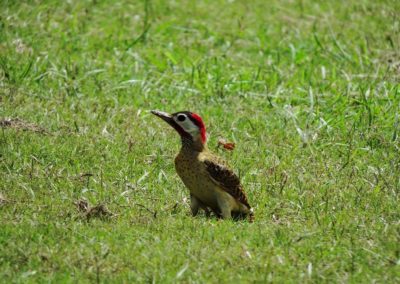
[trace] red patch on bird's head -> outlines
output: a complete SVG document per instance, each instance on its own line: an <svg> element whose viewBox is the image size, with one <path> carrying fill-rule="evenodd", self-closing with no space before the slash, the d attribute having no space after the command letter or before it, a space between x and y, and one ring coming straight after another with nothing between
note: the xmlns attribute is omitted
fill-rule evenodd
<svg viewBox="0 0 400 284"><path fill-rule="evenodd" d="M204 123L202 119L199 115L195 113L191 113L190 118L192 118L193 123L194 123L199 127L201 136L202 143L205 144L206 142L206 129Z"/></svg>

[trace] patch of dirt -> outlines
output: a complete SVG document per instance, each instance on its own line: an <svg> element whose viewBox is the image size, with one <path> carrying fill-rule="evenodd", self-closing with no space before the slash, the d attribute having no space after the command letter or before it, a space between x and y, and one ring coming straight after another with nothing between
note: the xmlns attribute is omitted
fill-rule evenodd
<svg viewBox="0 0 400 284"><path fill-rule="evenodd" d="M50 134L47 130L40 126L33 123L30 123L18 118L5 118L0 120L0 126L3 128L10 128L18 130L36 132L34 133L45 134Z"/></svg>
<svg viewBox="0 0 400 284"><path fill-rule="evenodd" d="M0 206L4 204L8 203L8 201L2 193L0 191Z"/></svg>
<svg viewBox="0 0 400 284"><path fill-rule="evenodd" d="M82 200L79 200L75 202L74 203L77 208L79 212L84 213L86 213L89 209L89 204L86 200L80 199Z"/></svg>
<svg viewBox="0 0 400 284"><path fill-rule="evenodd" d="M84 217L88 220L92 218L97 218L104 219L116 216L116 214L115 214L110 211L109 210L105 204L99 204L95 206L91 207L89 203L86 200L82 199L75 202L74 203L80 213L82 213Z"/></svg>
<svg viewBox="0 0 400 284"><path fill-rule="evenodd" d="M89 209L86 214L87 219L94 218L92 217L101 218L105 218L115 216L115 214L108 210L108 209L105 204L100 204L90 208Z"/></svg>
<svg viewBox="0 0 400 284"><path fill-rule="evenodd" d="M95 176L91 173L80 173L77 177L76 175L76 179L82 182L86 182L84 181L89 182L87 181L91 178L89 177Z"/></svg>
<svg viewBox="0 0 400 284"><path fill-rule="evenodd" d="M400 75L400 53L398 52L387 52L383 53L381 60L386 63L389 69L390 70L398 75Z"/></svg>

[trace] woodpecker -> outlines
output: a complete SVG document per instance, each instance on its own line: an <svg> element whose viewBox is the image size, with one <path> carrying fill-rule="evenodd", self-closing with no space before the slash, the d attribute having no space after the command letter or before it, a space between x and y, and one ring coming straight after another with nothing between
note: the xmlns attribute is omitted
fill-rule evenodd
<svg viewBox="0 0 400 284"><path fill-rule="evenodd" d="M182 111L171 114L153 109L151 113L159 117L166 122L177 131L180 136L182 145L179 153L175 159L175 168L179 176L190 192L191 210L193 216L197 215L200 209L204 210L208 217L211 210L218 218L228 219L233 218L235 219L248 217L250 222L254 222L254 216L253 209L249 204L246 195L238 177L227 165L223 160L209 151L206 144L206 129L203 120L198 114L187 111Z"/></svg>

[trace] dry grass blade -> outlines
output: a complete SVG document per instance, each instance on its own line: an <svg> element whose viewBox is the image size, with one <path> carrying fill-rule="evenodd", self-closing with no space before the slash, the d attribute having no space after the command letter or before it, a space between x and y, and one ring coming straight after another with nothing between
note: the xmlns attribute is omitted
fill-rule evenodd
<svg viewBox="0 0 400 284"><path fill-rule="evenodd" d="M3 128L10 128L18 130L36 132L34 133L45 134L50 134L49 132L42 127L33 123L27 122L18 118L5 118L1 120L0 121L0 126Z"/></svg>

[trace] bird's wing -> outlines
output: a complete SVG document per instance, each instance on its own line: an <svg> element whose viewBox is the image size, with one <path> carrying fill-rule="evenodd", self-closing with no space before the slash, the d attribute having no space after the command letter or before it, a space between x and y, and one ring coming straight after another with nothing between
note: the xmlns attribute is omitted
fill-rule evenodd
<svg viewBox="0 0 400 284"><path fill-rule="evenodd" d="M251 207L248 202L246 195L238 177L238 176L223 163L218 161L218 162L213 161L207 158L204 162L207 171L214 183L216 183L220 188L224 190L232 196L237 200L246 206L250 209Z"/></svg>

